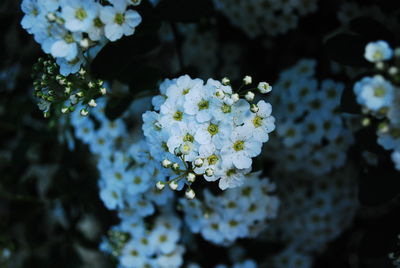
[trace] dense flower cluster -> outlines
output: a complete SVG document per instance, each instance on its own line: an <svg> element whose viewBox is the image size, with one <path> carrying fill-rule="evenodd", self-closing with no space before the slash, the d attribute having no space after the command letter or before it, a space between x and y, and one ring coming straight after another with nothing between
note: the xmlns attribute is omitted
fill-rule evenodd
<svg viewBox="0 0 400 268"><path fill-rule="evenodd" d="M400 122L399 118L400 108L400 95L398 85L400 80L399 73L399 66L391 62L394 57L399 58L399 49L393 50L387 42L381 40L367 44L364 56L367 61L375 64L379 74L372 76L366 76L354 84L354 91L357 101L363 108L363 113L379 120L379 124L377 128L378 142L385 150L393 150L392 159L395 164L396 169L400 170ZM370 120L366 120L364 124L369 124Z"/></svg>
<svg viewBox="0 0 400 268"><path fill-rule="evenodd" d="M22 26L28 33L33 34L35 39L41 46L44 52L53 56L60 67L60 71L62 75L67 75L71 73L76 73L87 60L94 57L107 41L115 41L119 39L124 35L133 35L136 26L142 21L140 15L128 7L140 4L141 0L110 0L108 5L102 5L100 1L92 0L81 1L77 0L23 0L21 6L22 10L25 14L21 22Z"/></svg>
<svg viewBox="0 0 400 268"><path fill-rule="evenodd" d="M262 144L270 139L268 134L275 129L274 119L271 115L271 105L262 100L255 104L250 104L254 98L254 94L250 90L246 94L246 99L240 97L239 93L234 93L226 78L223 83L209 78L206 84L200 79L192 79L186 75L176 79L164 81L160 86L160 95L153 98L154 111L149 111L143 114L143 131L152 157L167 168L173 169L178 176L168 182L170 187L174 189L181 187L185 181L189 188L197 176L201 176L208 181L219 181L219 187L223 190L240 186L244 181L244 175L251 171L252 159L261 153ZM260 83L260 91L265 92L271 89L267 83ZM246 77L243 82L247 85L251 83L251 77Z"/></svg>
<svg viewBox="0 0 400 268"><path fill-rule="evenodd" d="M170 190L159 191L154 186L157 181L169 175L168 170L163 168L160 163L152 160L146 143L141 139L140 135L130 132L126 126L125 120L133 115L129 110L122 117L112 121L108 120L104 113L105 99L101 98L94 109L93 118L81 116L79 112L72 113L71 121L75 129L75 136L88 145L91 152L98 157L98 161L100 196L107 208L111 210L117 210L122 223L112 229L112 233L119 236L111 236L103 242L101 249L117 257L122 267L155 267L180 267L182 263L183 247L179 245L181 220L174 216L170 206L173 196ZM166 213L158 216L154 219L147 218L155 213L158 208Z"/></svg>
<svg viewBox="0 0 400 268"><path fill-rule="evenodd" d="M303 0L297 1L271 0L251 1L241 0L237 1L229 0L213 0L215 7L230 19L231 23L238 27L242 28L244 32L252 38L263 34L276 35L282 34L297 27L298 21L300 17L310 13L316 11L317 7L317 0Z"/></svg>
<svg viewBox="0 0 400 268"><path fill-rule="evenodd" d="M181 238L181 220L174 216L174 197L172 190L164 187L169 178L179 178L169 180L169 188L174 190L187 184L186 199L179 199L183 211L186 224L193 233L201 233L205 239L218 244L228 245L238 238L254 236L264 229L267 221L276 217L279 202L274 193L276 186L267 179L259 179L259 173L249 173L251 169L251 160L246 150L256 150L259 154L263 141L268 140L268 133L274 129L274 118L270 115L272 107L263 101L250 105L248 100L240 99L233 91L231 87L210 79L206 85L199 79L183 76L177 79L164 81L160 86L162 95L153 98L152 103L159 113L147 111L143 115L143 129L146 139L134 130L128 129L129 119L133 117L133 109L129 109L118 119L111 121L105 115L105 98L99 98L91 116L82 116L79 111L72 112L70 119L75 131L75 136L88 145L91 152L96 156L100 175L99 185L101 198L107 208L118 212L121 223L113 228L110 235L102 244L102 249L116 256L123 267L139 267L135 264L152 265L159 267L179 267L182 263L182 258L185 248L179 242ZM193 200L194 192L190 187L197 175L223 180L219 187L223 189L244 185L242 187L225 191L222 196L215 196L207 190L202 191L203 201ZM260 91L265 93L271 89L267 83L260 83ZM235 138L240 139L240 150L235 151L233 133ZM245 77L244 84L250 84L251 77ZM246 92L247 99L253 93ZM179 165L191 171L181 170ZM160 216L156 211L164 211ZM240 154L241 149L247 153ZM243 163L249 166L242 167Z"/></svg>
<svg viewBox="0 0 400 268"><path fill-rule="evenodd" d="M354 167L350 167L339 171L332 175L325 175L318 178L289 173L282 173L278 172L280 179L277 183L280 190L279 195L281 206L278 214L278 218L272 223L268 231L274 233L279 240L288 242L288 247L282 252L280 256L274 256L275 267L312 267L312 261L311 255L322 250L328 243L340 235L344 229L348 227L352 221L358 207L357 194L357 186L354 179ZM295 265L290 265L286 266L285 263L298 263Z"/></svg>
<svg viewBox="0 0 400 268"><path fill-rule="evenodd" d="M207 190L203 191L204 200L200 201L197 199L191 200L181 199L180 204L182 205L185 216L185 221L191 231L195 233L201 233L203 238L216 244L229 245L237 239L247 237L256 237L266 226L266 221L272 219L276 218L279 204L278 198L274 195L275 189L275 185L267 178L259 179L260 173L256 172L247 175L244 183L242 187L224 191L222 195L216 196Z"/></svg>
<svg viewBox="0 0 400 268"><path fill-rule="evenodd" d="M353 141L351 133L345 126L342 116L338 111L341 95L344 88L344 84L328 79L324 80L320 83L314 78L316 62L310 59L303 59L295 65L281 73L278 81L274 86L275 90L272 94L271 103L276 108L274 112L277 122L276 139L272 139L269 144L276 150L268 156L287 163L285 165L288 170L306 170L312 173L319 174L327 173L333 169L344 165L346 158L346 152L349 146Z"/></svg>

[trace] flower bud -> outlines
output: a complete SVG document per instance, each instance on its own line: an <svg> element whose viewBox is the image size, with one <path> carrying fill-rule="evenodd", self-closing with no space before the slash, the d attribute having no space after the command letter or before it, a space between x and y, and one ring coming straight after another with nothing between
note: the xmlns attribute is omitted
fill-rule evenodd
<svg viewBox="0 0 400 268"><path fill-rule="evenodd" d="M103 88L100 88L100 93L101 95L105 95L107 92L106 88L105 87L101 87Z"/></svg>
<svg viewBox="0 0 400 268"><path fill-rule="evenodd" d="M211 168L207 168L205 171L205 175L209 177L213 176L214 174L214 170Z"/></svg>
<svg viewBox="0 0 400 268"><path fill-rule="evenodd" d="M176 190L178 187L178 183L175 181L171 181L170 183L169 181L169 186L171 190Z"/></svg>
<svg viewBox="0 0 400 268"><path fill-rule="evenodd" d="M83 68L82 67L79 71L79 74L82 76L86 74L86 70Z"/></svg>
<svg viewBox="0 0 400 268"><path fill-rule="evenodd" d="M247 85L251 84L252 82L252 77L250 76L245 76L243 79L244 84Z"/></svg>
<svg viewBox="0 0 400 268"><path fill-rule="evenodd" d="M185 197L190 200L194 199L195 197L195 192L191 189L187 189L185 193Z"/></svg>
<svg viewBox="0 0 400 268"><path fill-rule="evenodd" d="M257 87L260 93L265 94L271 92L272 88L267 82L260 82Z"/></svg>
<svg viewBox="0 0 400 268"><path fill-rule="evenodd" d="M163 190L165 186L165 183L161 181L158 181L156 184L156 188L159 190Z"/></svg>
<svg viewBox="0 0 400 268"><path fill-rule="evenodd" d="M190 172L189 172L187 176L187 178L188 182L193 183L195 181L196 177L196 175L194 173Z"/></svg>
<svg viewBox="0 0 400 268"><path fill-rule="evenodd" d="M171 167L172 163L172 162L167 159L164 159L162 162L162 166L165 168L167 168Z"/></svg>
<svg viewBox="0 0 400 268"><path fill-rule="evenodd" d="M88 87L91 88L95 88L96 86L96 84L92 81L91 81L88 83Z"/></svg>
<svg viewBox="0 0 400 268"><path fill-rule="evenodd" d="M194 165L197 167L201 167L202 166L204 162L201 158L197 158L196 160L195 158Z"/></svg>
<svg viewBox="0 0 400 268"><path fill-rule="evenodd" d="M57 17L56 16L53 12L49 12L46 16L49 22L54 22L55 21Z"/></svg>
<svg viewBox="0 0 400 268"><path fill-rule="evenodd" d="M248 91L245 96L246 100L250 102L254 100L255 94L253 92L249 91Z"/></svg>
<svg viewBox="0 0 400 268"><path fill-rule="evenodd" d="M94 99L91 99L88 103L89 106L92 107L96 107L97 105L97 104Z"/></svg>
<svg viewBox="0 0 400 268"><path fill-rule="evenodd" d="M255 104L251 104L250 109L253 113L257 113L259 110L258 106Z"/></svg>
<svg viewBox="0 0 400 268"><path fill-rule="evenodd" d="M80 98L82 98L84 96L84 92L82 91L80 91L75 94Z"/></svg>
<svg viewBox="0 0 400 268"><path fill-rule="evenodd" d="M61 112L64 114L68 112L69 112L69 108L64 106L64 107L61 108Z"/></svg>
<svg viewBox="0 0 400 268"><path fill-rule="evenodd" d="M172 169L176 171L180 169L180 167L178 163L173 163L172 165Z"/></svg>
<svg viewBox="0 0 400 268"><path fill-rule="evenodd" d="M88 113L87 109L84 108L80 110L80 115L83 116L87 116L89 112Z"/></svg>
<svg viewBox="0 0 400 268"><path fill-rule="evenodd" d="M181 149L178 147L174 149L174 154L177 156L181 156L182 154Z"/></svg>
<svg viewBox="0 0 400 268"><path fill-rule="evenodd" d="M398 74L398 68L394 66L390 67L388 71L389 75L395 76L394 75Z"/></svg>
<svg viewBox="0 0 400 268"><path fill-rule="evenodd" d="M381 61L377 62L375 65L376 69L381 70L383 70L385 66L385 64Z"/></svg>
<svg viewBox="0 0 400 268"><path fill-rule="evenodd" d="M238 101L239 101L239 94L235 93L233 94L232 94L231 98L234 103Z"/></svg>
<svg viewBox="0 0 400 268"><path fill-rule="evenodd" d="M230 80L226 77L224 77L221 82L222 82L223 86L224 84L225 86L230 84Z"/></svg>
<svg viewBox="0 0 400 268"><path fill-rule="evenodd" d="M84 50L89 48L90 44L90 40L88 38L84 38L80 41L80 45Z"/></svg>

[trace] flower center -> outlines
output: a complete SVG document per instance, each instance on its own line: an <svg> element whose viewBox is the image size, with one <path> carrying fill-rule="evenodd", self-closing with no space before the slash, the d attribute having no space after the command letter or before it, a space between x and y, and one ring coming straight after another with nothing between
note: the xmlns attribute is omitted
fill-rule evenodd
<svg viewBox="0 0 400 268"><path fill-rule="evenodd" d="M98 17L96 17L93 21L94 26L98 28L100 28L104 26L104 25L100 18Z"/></svg>
<svg viewBox="0 0 400 268"><path fill-rule="evenodd" d="M122 178L122 174L120 172L116 172L114 175L117 180L121 180Z"/></svg>
<svg viewBox="0 0 400 268"><path fill-rule="evenodd" d="M221 108L223 113L230 113L231 111L231 106L227 105L228 104L223 104Z"/></svg>
<svg viewBox="0 0 400 268"><path fill-rule="evenodd" d="M234 169L229 169L226 173L227 176L230 177L231 177L231 176L236 174L236 170Z"/></svg>
<svg viewBox="0 0 400 268"><path fill-rule="evenodd" d="M208 127L207 129L208 131L211 135L212 136L216 135L217 134L219 130L217 125L211 123Z"/></svg>
<svg viewBox="0 0 400 268"><path fill-rule="evenodd" d="M377 60L381 60L383 58L383 54L380 50L376 50L373 55L373 59L379 61Z"/></svg>
<svg viewBox="0 0 400 268"><path fill-rule="evenodd" d="M142 179L138 176L136 176L133 181L135 185L136 183L137 185L141 183L142 181Z"/></svg>
<svg viewBox="0 0 400 268"><path fill-rule="evenodd" d="M237 141L233 144L233 149L236 151L240 151L244 149L244 141L239 140Z"/></svg>
<svg viewBox="0 0 400 268"><path fill-rule="evenodd" d="M72 35L70 34L66 34L64 37L64 41L69 44L73 43L74 41L74 39Z"/></svg>
<svg viewBox="0 0 400 268"><path fill-rule="evenodd" d="M218 162L219 158L214 154L210 156L207 158L207 160L209 164L210 165L214 165Z"/></svg>
<svg viewBox="0 0 400 268"><path fill-rule="evenodd" d="M173 118L177 121L181 121L183 117L183 113L180 111L176 111L174 115L173 114Z"/></svg>
<svg viewBox="0 0 400 268"><path fill-rule="evenodd" d="M125 22L125 19L124 14L120 13L118 13L115 15L115 19L114 20L116 24L121 25Z"/></svg>
<svg viewBox="0 0 400 268"><path fill-rule="evenodd" d="M161 146L164 150L166 152L170 151L168 149L168 147L166 143L167 142L163 142Z"/></svg>
<svg viewBox="0 0 400 268"><path fill-rule="evenodd" d="M374 90L374 96L377 97L381 98L382 97L386 95L386 89L382 86L377 86L379 87L375 87Z"/></svg>
<svg viewBox="0 0 400 268"><path fill-rule="evenodd" d="M209 102L203 99L204 100L202 100L198 103L198 107L200 111L206 109L210 108L209 107Z"/></svg>
<svg viewBox="0 0 400 268"><path fill-rule="evenodd" d="M190 92L190 88L186 88L182 91L182 95L185 95L189 93Z"/></svg>
<svg viewBox="0 0 400 268"><path fill-rule="evenodd" d="M253 119L253 125L257 128L262 126L263 124L263 119L261 117L257 116Z"/></svg>
<svg viewBox="0 0 400 268"><path fill-rule="evenodd" d="M82 8L80 8L76 10L75 14L75 18L81 21L83 21L86 17L87 19L87 14L85 10Z"/></svg>
<svg viewBox="0 0 400 268"><path fill-rule="evenodd" d="M194 141L194 137L188 133L183 137L183 141L186 142L193 142Z"/></svg>

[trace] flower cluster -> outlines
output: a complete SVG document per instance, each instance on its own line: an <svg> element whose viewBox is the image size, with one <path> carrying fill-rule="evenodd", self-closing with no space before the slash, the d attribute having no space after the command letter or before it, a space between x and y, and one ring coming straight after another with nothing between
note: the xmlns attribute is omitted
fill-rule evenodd
<svg viewBox="0 0 400 268"><path fill-rule="evenodd" d="M400 55L400 48L393 50L386 41L379 40L379 41L368 43L365 49L364 58L370 62L375 64L378 74L364 77L354 84L354 91L357 101L362 107L362 111L367 116L363 121L365 125L369 125L376 118L379 122L377 127L378 143L386 150L393 150L392 159L395 164L396 169L400 170L400 121L399 117L400 109L400 91L398 86L400 81L400 76L398 62Z"/></svg>
<svg viewBox="0 0 400 268"><path fill-rule="evenodd" d="M224 191L222 195L216 196L207 190L203 192L204 199L202 202L197 199L192 200L182 199L180 200L185 216L185 221L189 228L194 233L200 233L203 238L216 244L225 245L231 245L237 238L252 237L257 236L266 226L266 221L276 218L279 205L279 201L275 194L275 185L267 178L260 179L260 173L256 172L247 175L244 183L242 187Z"/></svg>
<svg viewBox="0 0 400 268"><path fill-rule="evenodd" d="M108 5L102 5L100 1L90 0L81 1L77 0L23 0L21 6L22 10L25 14L21 22L22 27L28 31L28 33L33 34L35 39L41 46L44 52L53 56L61 69L61 74L66 75L77 72L84 63L89 59L94 57L107 41L115 41L119 39L124 35L131 35L135 32L135 27L141 23L141 17L137 12L129 8L129 6L140 4L141 0L115 0L105 1Z"/></svg>
<svg viewBox="0 0 400 268"><path fill-rule="evenodd" d="M39 58L38 62L33 66L33 71L32 75L37 79L33 82L34 88L34 94L39 100L38 105L46 118L50 116L52 107L56 114L64 113L63 114L74 112L78 104L84 104L79 111L81 115L85 116L89 113L89 108L97 106L95 99L100 96L105 95L107 91L103 84L102 80L92 80L88 77L85 69L81 68L78 74L66 76L60 75L60 68L50 56L48 59L43 58Z"/></svg>
<svg viewBox="0 0 400 268"><path fill-rule="evenodd" d="M167 189L159 192L154 186L157 181L171 175L168 170L163 168L160 163L153 160L146 144L138 133L129 131L125 121L133 116L131 108L120 118L113 121L108 120L104 113L105 103L105 98L100 98L93 109L92 118L83 116L76 111L71 114L71 122L75 130L75 136L88 145L91 152L98 157L98 161L100 197L108 209L117 211L121 221L119 225L113 227L108 238L101 244L101 249L106 252L111 253L117 258L122 267L163 267L168 268L181 266L184 248L179 244L181 221L173 215L170 205L173 197L172 192ZM166 213L149 218L154 215L158 208ZM139 103L133 103L133 107Z"/></svg>
<svg viewBox="0 0 400 268"><path fill-rule="evenodd" d="M139 221L126 218L117 226L110 231L109 238L104 240L100 246L103 251L111 253L117 258L121 267L155 267L166 268L181 267L183 263L183 256L185 249L177 243L180 238L180 232L181 222L176 216L163 214L155 217L153 222L146 222L140 219Z"/></svg>
<svg viewBox="0 0 400 268"><path fill-rule="evenodd" d="M282 72L277 82L274 86L275 90L272 94L271 103L277 108L274 112L277 122L276 139L272 139L269 145L274 148L274 153L267 156L279 159L280 163L285 162L285 168L292 170L306 170L315 174L322 174L327 173L333 169L344 165L346 158L346 152L353 140L351 133L346 127L338 109L342 92L344 88L344 84L328 79L324 80L320 83L314 78L316 62L310 59L303 59L292 67Z"/></svg>
<svg viewBox="0 0 400 268"><path fill-rule="evenodd" d="M317 10L317 0L303 0L297 1L271 0L251 1L241 0L237 1L229 0L213 0L215 7L230 19L231 23L238 27L242 28L244 32L252 38L266 33L270 35L277 35L285 33L291 29L296 28L300 17Z"/></svg>
<svg viewBox="0 0 400 268"><path fill-rule="evenodd" d="M152 157L166 168L170 168L177 174L176 178L171 179L168 183L172 189L182 188L185 182L188 186L189 196L195 193L189 188L198 175L209 181L219 180L219 187L223 190L240 186L244 181L244 175L251 171L252 159L261 153L262 144L269 140L269 133L275 129L274 123L275 119L271 116L272 106L261 99L257 104L253 103L254 93L248 90L243 99L238 93L234 93L228 79L223 79L223 83L212 79L208 80L206 84L200 79L192 79L186 75L176 79L164 81L160 86L160 95L153 97L154 111L148 111L143 114L143 131ZM270 86L262 81L259 85L260 92L269 92ZM244 81L245 86L251 84L251 77L246 76ZM160 182L159 186L163 188L164 182Z"/></svg>
<svg viewBox="0 0 400 268"><path fill-rule="evenodd" d="M285 174L279 174L280 178L278 185L280 192L279 196L281 203L280 213L269 229L276 234L280 240L289 242L289 247L293 247L301 252L310 254L319 251L328 243L340 235L342 231L350 225L354 216L358 206L357 191L357 186L354 179L355 173L354 167L350 166L331 175L325 175L317 179L308 175L302 176L289 173Z"/></svg>

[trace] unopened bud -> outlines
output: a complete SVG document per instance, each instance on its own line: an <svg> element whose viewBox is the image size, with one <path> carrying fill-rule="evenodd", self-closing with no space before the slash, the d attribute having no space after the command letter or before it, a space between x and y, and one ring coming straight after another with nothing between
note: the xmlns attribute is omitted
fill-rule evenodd
<svg viewBox="0 0 400 268"><path fill-rule="evenodd" d="M88 48L89 48L90 44L90 40L88 38L84 38L80 41L80 45L84 50Z"/></svg>
<svg viewBox="0 0 400 268"><path fill-rule="evenodd" d="M90 88L93 88L97 85L93 82L91 80L88 84L89 89Z"/></svg>
<svg viewBox="0 0 400 268"><path fill-rule="evenodd" d="M377 62L375 65L376 69L381 70L383 70L385 66L385 64L381 61Z"/></svg>
<svg viewBox="0 0 400 268"><path fill-rule="evenodd" d="M86 70L83 68L82 67L79 71L79 74L82 76L86 74Z"/></svg>
<svg viewBox="0 0 400 268"><path fill-rule="evenodd" d="M194 163L196 167L201 167L202 166L204 162L201 158L196 158L198 159L195 159Z"/></svg>
<svg viewBox="0 0 400 268"><path fill-rule="evenodd" d="M244 84L247 85L251 84L252 82L252 77L250 76L245 76L243 79Z"/></svg>
<svg viewBox="0 0 400 268"><path fill-rule="evenodd" d="M161 181L158 181L156 184L156 188L159 190L163 190L165 187L165 183Z"/></svg>
<svg viewBox="0 0 400 268"><path fill-rule="evenodd" d="M255 104L251 104L250 109L253 113L257 113L259 110L258 106Z"/></svg>
<svg viewBox="0 0 400 268"><path fill-rule="evenodd" d="M222 82L223 86L224 84L225 86L230 84L230 80L226 77L224 77L221 82Z"/></svg>
<svg viewBox="0 0 400 268"><path fill-rule="evenodd" d="M205 171L206 176L210 177L214 175L214 170L211 168L207 168Z"/></svg>
<svg viewBox="0 0 400 268"><path fill-rule="evenodd" d="M100 88L100 93L101 95L105 95L107 92L106 88L105 87L101 87L103 88Z"/></svg>
<svg viewBox="0 0 400 268"><path fill-rule="evenodd" d="M191 189L187 189L185 193L185 197L190 200L194 199L195 197L195 192Z"/></svg>
<svg viewBox="0 0 400 268"><path fill-rule="evenodd" d="M89 106L92 107L96 107L97 105L97 104L94 99L91 99L88 103Z"/></svg>
<svg viewBox="0 0 400 268"><path fill-rule="evenodd" d="M196 177L196 175L194 173L190 172L189 174L188 172L187 178L188 182L193 183L195 181Z"/></svg>
<svg viewBox="0 0 400 268"><path fill-rule="evenodd" d="M398 68L394 66L390 67L388 71L389 75L393 75L392 76L397 74L398 72Z"/></svg>
<svg viewBox="0 0 400 268"><path fill-rule="evenodd" d="M50 22L54 22L56 19L57 18L55 14L51 12L49 12L46 16L49 21Z"/></svg>
<svg viewBox="0 0 400 268"><path fill-rule="evenodd" d="M171 167L172 163L170 160L166 159L165 158L162 162L162 166L165 168L167 168Z"/></svg>
<svg viewBox="0 0 400 268"><path fill-rule="evenodd" d="M234 103L238 101L239 101L239 94L235 93L233 95L232 93L231 99Z"/></svg>
<svg viewBox="0 0 400 268"><path fill-rule="evenodd" d="M178 187L178 183L175 181L171 181L170 183L169 181L169 186L171 190L176 190Z"/></svg>
<svg viewBox="0 0 400 268"><path fill-rule="evenodd" d="M88 110L84 108L80 110L80 115L83 116L87 116L89 112L88 111Z"/></svg>
<svg viewBox="0 0 400 268"><path fill-rule="evenodd" d="M172 169L176 171L180 169L180 167L178 163L173 163L172 165Z"/></svg>
<svg viewBox="0 0 400 268"><path fill-rule="evenodd" d="M248 91L245 96L246 100L250 102L254 100L255 94L253 92L249 91Z"/></svg>
<svg viewBox="0 0 400 268"><path fill-rule="evenodd" d="M80 98L82 98L84 96L84 92L83 91L79 91L79 92L75 94Z"/></svg>
<svg viewBox="0 0 400 268"><path fill-rule="evenodd" d="M62 113L64 114L68 112L69 112L69 108L67 107L62 107L61 110Z"/></svg>

